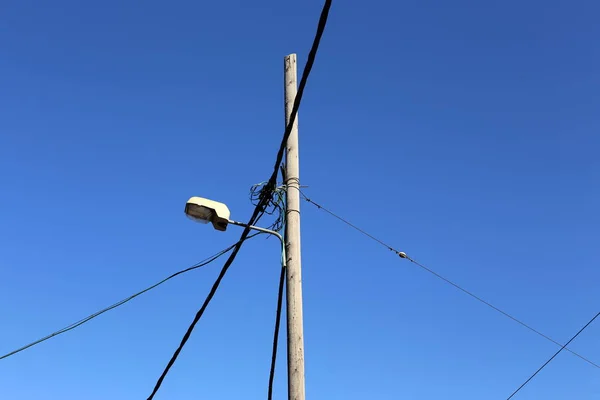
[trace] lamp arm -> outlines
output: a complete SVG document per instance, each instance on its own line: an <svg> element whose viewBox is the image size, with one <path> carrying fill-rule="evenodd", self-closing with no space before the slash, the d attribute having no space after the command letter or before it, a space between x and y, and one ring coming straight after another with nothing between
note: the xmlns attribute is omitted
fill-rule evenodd
<svg viewBox="0 0 600 400"><path fill-rule="evenodd" d="M286 255L285 246L285 242L283 236L279 232L272 230L247 224L240 222L232 220L228 220L229 224L235 225L251 229L257 231L269 234L275 236L279 239L281 243L282 261L282 267L285 268L287 267Z"/></svg>

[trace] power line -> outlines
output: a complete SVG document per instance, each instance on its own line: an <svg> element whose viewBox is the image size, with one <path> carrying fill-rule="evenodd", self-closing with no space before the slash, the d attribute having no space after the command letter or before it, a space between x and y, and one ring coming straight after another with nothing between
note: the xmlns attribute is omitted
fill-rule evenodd
<svg viewBox="0 0 600 400"><path fill-rule="evenodd" d="M269 379L268 390L268 400L272 400L274 378L277 354L279 332L281 319L282 305L284 284L285 284L286 269L282 267L280 275L278 292L277 305L275 325L273 339L272 355L271 362Z"/></svg>
<svg viewBox="0 0 600 400"><path fill-rule="evenodd" d="M426 271L443 281L458 289L473 298L492 309L526 328L547 340L557 345L562 347L563 345L510 314L504 311L478 296L415 260L410 257L404 252L399 251L377 238L351 223L345 219L307 197L301 190L301 195L305 200L356 230L385 247L389 250L395 253L400 257L406 259ZM581 355L567 348L566 350L576 356L597 368L600 368L600 365L595 363Z"/></svg>
<svg viewBox="0 0 600 400"><path fill-rule="evenodd" d="M316 33L302 75L294 102L291 114L278 150L272 174L266 184L261 191L263 193L259 197L259 201L246 225L248 226L255 225L258 220L264 215L266 209L273 195L272 193L276 186L277 174L282 162L286 143L293 127L308 79L313 66L322 36L326 26L332 0L325 0L318 24ZM158 380L148 400L152 400L181 351L185 345L197 323L203 315L204 311L210 302L219 286L221 281L240 250L242 243L247 237L250 231L250 227L245 227L240 237L240 240L224 264L218 277L211 289L201 308L197 313L182 339L180 344L169 361Z"/></svg>
<svg viewBox="0 0 600 400"><path fill-rule="evenodd" d="M545 367L563 350L581 333L599 316L600 316L600 312L599 312L584 326L564 345L549 359L532 375L516 390L506 399L509 400L514 396L526 385Z"/></svg>
<svg viewBox="0 0 600 400"><path fill-rule="evenodd" d="M227 248L222 250L210 257L188 268L179 271L148 287L126 298L88 316L46 336L2 356L0 356L0 360L7 358L18 353L52 338L72 330L84 324L106 312L114 309L155 288L175 277L182 274L186 273L204 266L216 260L234 248L239 242L233 245L232 245ZM257 233L245 239L246 240L251 238L261 233Z"/></svg>
<svg viewBox="0 0 600 400"><path fill-rule="evenodd" d="M273 392L273 387L275 372L278 347L279 334L283 300L283 293L285 285L285 280L287 272L286 266L284 264L281 269L279 281L275 324L273 338L271 361L268 386L268 400L272 400ZM285 227L286 220L285 209L285 197L281 196L280 200L282 204L281 230ZM287 182L286 177L286 172L284 167L280 165L280 170L283 182ZM286 238L284 233L284 235L284 241ZM282 191L278 192L282 194Z"/></svg>

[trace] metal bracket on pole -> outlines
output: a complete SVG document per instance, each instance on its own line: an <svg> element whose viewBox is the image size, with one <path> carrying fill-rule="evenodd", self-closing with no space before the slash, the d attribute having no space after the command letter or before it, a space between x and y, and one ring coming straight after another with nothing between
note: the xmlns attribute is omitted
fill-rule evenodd
<svg viewBox="0 0 600 400"><path fill-rule="evenodd" d="M257 231L275 236L279 239L281 243L282 261L282 267L285 268L287 263L286 257L286 253L285 242L283 236L279 232L272 230L247 224L232 220L228 220L229 224L235 225L247 228Z"/></svg>

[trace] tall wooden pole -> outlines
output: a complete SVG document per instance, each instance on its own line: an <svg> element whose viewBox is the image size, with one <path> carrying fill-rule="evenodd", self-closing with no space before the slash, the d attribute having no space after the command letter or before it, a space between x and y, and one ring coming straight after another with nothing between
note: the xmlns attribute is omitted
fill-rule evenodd
<svg viewBox="0 0 600 400"><path fill-rule="evenodd" d="M286 226L285 231L287 262L287 333L288 355L288 400L305 400L304 340L303 333L303 312L301 262L299 168L298 139L298 116L296 116L286 147L285 177L287 186L286 195ZM296 53L284 57L285 78L285 117L286 127L289 121L297 90L297 70Z"/></svg>

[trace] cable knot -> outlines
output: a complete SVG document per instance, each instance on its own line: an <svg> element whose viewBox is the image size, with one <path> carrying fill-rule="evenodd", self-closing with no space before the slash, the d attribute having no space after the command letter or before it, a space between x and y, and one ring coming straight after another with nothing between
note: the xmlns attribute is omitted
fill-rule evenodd
<svg viewBox="0 0 600 400"><path fill-rule="evenodd" d="M269 181L265 181L251 186L250 192L250 199L253 205L261 208L261 212L271 215L276 215L276 219L268 228L279 232L283 227L284 222L285 186L277 186L276 183Z"/></svg>

